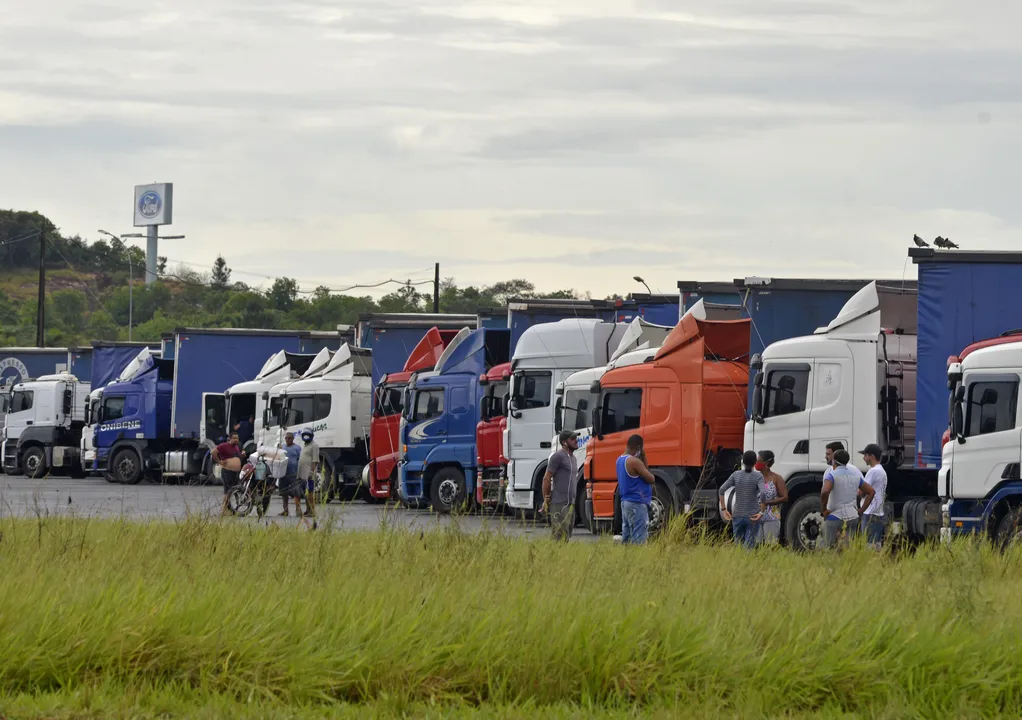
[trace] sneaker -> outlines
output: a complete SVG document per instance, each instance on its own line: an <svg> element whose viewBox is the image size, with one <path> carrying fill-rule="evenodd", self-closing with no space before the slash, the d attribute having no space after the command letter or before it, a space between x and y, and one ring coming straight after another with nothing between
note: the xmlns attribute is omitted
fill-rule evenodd
<svg viewBox="0 0 1022 720"><path fill-rule="evenodd" d="M277 517L289 517L289 513L288 511L284 511L277 514Z"/></svg>

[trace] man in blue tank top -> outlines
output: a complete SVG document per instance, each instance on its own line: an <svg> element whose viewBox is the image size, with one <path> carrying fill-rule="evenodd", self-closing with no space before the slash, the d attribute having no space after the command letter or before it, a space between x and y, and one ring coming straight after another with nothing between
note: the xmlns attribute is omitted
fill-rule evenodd
<svg viewBox="0 0 1022 720"><path fill-rule="evenodd" d="M625 454L619 457L616 464L617 479L622 511L622 542L626 544L644 544L648 536L649 508L652 497L652 490L655 480L641 458L643 451L643 438L638 434L628 437Z"/></svg>

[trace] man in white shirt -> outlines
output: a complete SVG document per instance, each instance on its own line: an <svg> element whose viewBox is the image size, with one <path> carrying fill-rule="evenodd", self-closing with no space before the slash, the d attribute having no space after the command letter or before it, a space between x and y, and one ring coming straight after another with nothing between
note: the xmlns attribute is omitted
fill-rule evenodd
<svg viewBox="0 0 1022 720"><path fill-rule="evenodd" d="M875 549L881 549L886 525L884 510L887 482L886 472L880 463L882 454L882 450L878 444L871 443L860 452L869 468L863 481L874 489L874 497L864 512L862 517L867 543Z"/></svg>

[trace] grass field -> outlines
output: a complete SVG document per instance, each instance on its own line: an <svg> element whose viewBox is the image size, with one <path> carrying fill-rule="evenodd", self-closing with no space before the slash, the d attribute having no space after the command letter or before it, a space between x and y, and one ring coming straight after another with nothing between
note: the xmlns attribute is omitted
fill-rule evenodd
<svg viewBox="0 0 1022 720"><path fill-rule="evenodd" d="M308 532L194 518L177 525L43 519L0 521L0 713L12 717L380 717L404 714L429 717L806 716L1022 717L1022 551L998 554L981 545L923 548L912 557L890 558L859 549L837 554L798 555L768 548L751 554L730 546L667 540L641 549L607 543L564 545L447 530L423 534L384 529L373 533Z"/></svg>

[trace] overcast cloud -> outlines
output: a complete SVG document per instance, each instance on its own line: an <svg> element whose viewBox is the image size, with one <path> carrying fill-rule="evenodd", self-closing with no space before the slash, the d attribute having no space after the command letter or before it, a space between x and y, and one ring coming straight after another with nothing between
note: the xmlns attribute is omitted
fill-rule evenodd
<svg viewBox="0 0 1022 720"><path fill-rule="evenodd" d="M435 0L170 0L139 3L91 0L0 1L0 208L39 209L65 231L96 239L95 229L130 232L132 184L154 181L175 182L175 224L163 231L188 237L161 245L161 254L206 267L222 252L241 280L259 285L260 275L297 277L307 289L397 278L429 279L434 260L463 286L525 276L544 289L572 287L598 296L641 289L630 278L640 273L656 291L674 292L677 280L719 280L749 275L901 278L911 235L945 235L971 249L1022 249L1022 213L1016 200L1022 152L1022 5L995 0L858 0L583 0L439 2Z"/></svg>

